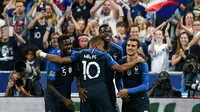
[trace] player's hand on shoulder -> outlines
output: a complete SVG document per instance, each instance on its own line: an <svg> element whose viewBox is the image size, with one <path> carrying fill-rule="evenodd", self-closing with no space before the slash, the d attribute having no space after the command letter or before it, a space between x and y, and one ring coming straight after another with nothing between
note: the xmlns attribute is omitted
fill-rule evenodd
<svg viewBox="0 0 200 112"><path fill-rule="evenodd" d="M79 96L81 101L86 102L87 98L86 94L85 93L87 92L84 88L78 87Z"/></svg>
<svg viewBox="0 0 200 112"><path fill-rule="evenodd" d="M68 108L73 111L75 111L75 107L74 102L70 99L65 99L63 102L67 108Z"/></svg>
<svg viewBox="0 0 200 112"><path fill-rule="evenodd" d="M137 61L138 62L145 62L145 61L142 57L138 56Z"/></svg>

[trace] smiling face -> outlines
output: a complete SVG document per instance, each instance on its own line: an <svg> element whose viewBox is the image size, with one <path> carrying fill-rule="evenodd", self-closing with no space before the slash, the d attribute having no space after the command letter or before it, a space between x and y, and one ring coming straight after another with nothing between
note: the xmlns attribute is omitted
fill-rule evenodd
<svg viewBox="0 0 200 112"><path fill-rule="evenodd" d="M50 5L46 5L45 10L46 8L46 13L47 17L51 17L53 13L53 10L51 6Z"/></svg>
<svg viewBox="0 0 200 112"><path fill-rule="evenodd" d="M138 47L138 42L137 41L133 41L129 40L127 43L127 45L126 49L127 55L132 56L133 56L137 53Z"/></svg>
<svg viewBox="0 0 200 112"><path fill-rule="evenodd" d="M51 36L51 40L52 46L56 47L54 46L58 46L58 41L59 35L58 34L54 34Z"/></svg>
<svg viewBox="0 0 200 112"><path fill-rule="evenodd" d="M139 34L139 28L137 27L132 27L131 26L130 31L129 33L130 37L134 38L138 38Z"/></svg>
<svg viewBox="0 0 200 112"><path fill-rule="evenodd" d="M60 49L65 52L69 54L73 53L72 52L72 43L71 39L65 39L60 42L59 43Z"/></svg>
<svg viewBox="0 0 200 112"><path fill-rule="evenodd" d="M161 30L157 30L155 33L155 37L156 41L159 41L163 40L164 37L162 31Z"/></svg>
<svg viewBox="0 0 200 112"><path fill-rule="evenodd" d="M193 24L194 18L192 14L193 13L188 13L185 18L186 25L191 24L189 25Z"/></svg>
<svg viewBox="0 0 200 112"><path fill-rule="evenodd" d="M80 30L84 30L85 28L85 21L81 19L77 21L78 25L80 26Z"/></svg>
<svg viewBox="0 0 200 112"><path fill-rule="evenodd" d="M193 27L194 31L200 31L200 21L198 20L197 20L193 22Z"/></svg>
<svg viewBox="0 0 200 112"><path fill-rule="evenodd" d="M70 21L68 22L67 31L69 33L73 33L75 30L75 25Z"/></svg>
<svg viewBox="0 0 200 112"><path fill-rule="evenodd" d="M103 38L106 43L107 41L107 43L111 41L112 35L112 31L111 27L107 26L103 27L102 26L99 30L100 35L103 37L105 38Z"/></svg>
<svg viewBox="0 0 200 112"><path fill-rule="evenodd" d="M189 42L189 38L187 34L182 34L180 37L180 42L182 46L187 46Z"/></svg>

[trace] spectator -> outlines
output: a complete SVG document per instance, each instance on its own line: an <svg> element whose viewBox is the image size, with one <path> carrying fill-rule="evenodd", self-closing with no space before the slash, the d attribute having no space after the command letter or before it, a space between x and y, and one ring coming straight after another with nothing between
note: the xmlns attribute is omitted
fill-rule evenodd
<svg viewBox="0 0 200 112"><path fill-rule="evenodd" d="M10 0L10 1L5 7L3 13L4 19L7 14L8 17L12 17L13 15L14 10L15 12L15 5L16 7L15 3L16 5L16 0ZM2 3L3 3L3 2L2 1Z"/></svg>
<svg viewBox="0 0 200 112"><path fill-rule="evenodd" d="M3 28L5 25L5 21L1 19L0 20L0 43L2 41L3 35Z"/></svg>
<svg viewBox="0 0 200 112"><path fill-rule="evenodd" d="M75 19L76 20L82 18L83 18L83 19L86 23L90 17L90 10L94 5L95 0L79 0L75 1L72 5L72 12L73 16Z"/></svg>
<svg viewBox="0 0 200 112"><path fill-rule="evenodd" d="M80 45L79 50L86 49L89 47L89 39L87 35L81 35L81 37L80 35L78 39L79 41L79 47Z"/></svg>
<svg viewBox="0 0 200 112"><path fill-rule="evenodd" d="M181 19L180 24L179 22L180 26L178 26L176 30L177 30L176 33L177 36L181 34L180 33L185 31L189 33L192 32L193 32L193 28L194 14L191 12L190 12L186 13L186 15L182 18Z"/></svg>
<svg viewBox="0 0 200 112"><path fill-rule="evenodd" d="M14 36L11 38L16 38L21 39L19 41L21 42L17 42L17 46L18 46L16 50L16 59L18 60L22 60L23 58L23 51L22 53L23 49L23 46L24 48L27 41L28 41L26 37L22 36L22 32L24 28L24 24L23 21L19 20L15 20L17 21L13 21L13 25L12 23L14 30L13 34L10 35ZM10 28L12 28L11 26Z"/></svg>
<svg viewBox="0 0 200 112"><path fill-rule="evenodd" d="M181 98L181 92L179 91L171 85L170 77L169 73L165 72L167 71L163 71L159 73L158 77L159 77L156 81L152 88L148 91L148 96L155 97L160 97L171 98L178 97L176 98Z"/></svg>
<svg viewBox="0 0 200 112"><path fill-rule="evenodd" d="M60 10L56 5L53 0L47 0L45 3L45 0L39 0L39 1L35 3L28 15L33 18L35 18L38 10L39 8L39 10L44 12L46 16L46 18L47 20L52 19L54 25L55 25L58 19L62 16L62 12Z"/></svg>
<svg viewBox="0 0 200 112"><path fill-rule="evenodd" d="M151 56L151 71L154 72L158 73L162 71L168 71L169 69L169 62L168 64L169 56L169 52L171 52L172 48L170 37L169 37L168 33L169 23L167 27L166 28L164 36L162 30L159 30L155 31L155 35L152 37L152 41L150 46L149 44L148 50ZM163 41L164 37L165 38L167 43L165 44Z"/></svg>
<svg viewBox="0 0 200 112"><path fill-rule="evenodd" d="M139 0L128 0L130 9L131 15L132 20L135 20L135 17L139 15L143 17L147 16L146 15L145 8L141 5L139 4ZM125 20L127 20L127 15L128 17L127 12L127 8L123 7L123 11L125 15Z"/></svg>
<svg viewBox="0 0 200 112"><path fill-rule="evenodd" d="M185 13L189 12L193 12L195 14L195 18L193 19L200 19L200 0L193 0L193 2L187 5L185 9Z"/></svg>
<svg viewBox="0 0 200 112"><path fill-rule="evenodd" d="M7 18L10 20L8 21L6 20L9 26L12 26L13 21L19 20L23 21L24 25L24 28L22 34L23 37L26 37L25 41L26 40L28 40L28 29L27 28L31 20L31 18L27 17L25 13L25 8L26 10L25 3L22 1L16 1L15 5L16 9L15 7L15 11L13 15L14 16Z"/></svg>
<svg viewBox="0 0 200 112"><path fill-rule="evenodd" d="M17 43L20 42L18 43L23 44L24 41L22 37L21 39L21 36L17 36L17 38L11 37L8 36L9 33L8 32L9 30L7 29L9 28L4 26L2 29L3 29L3 37L0 43L0 52L1 50L0 55L0 70L13 70L13 66L16 60L16 50L18 46ZM14 32L9 32L11 33L12 33Z"/></svg>
<svg viewBox="0 0 200 112"><path fill-rule="evenodd" d="M90 13L92 17L94 16L98 18L99 18L99 23L100 25L104 24L108 24L112 29L112 33L113 31L114 36L117 35L116 27L117 21L121 18L119 17L123 17L123 12L121 11L121 7L118 5L112 0L104 0L103 2L98 5L95 5L90 11Z"/></svg>
<svg viewBox="0 0 200 112"><path fill-rule="evenodd" d="M127 27L126 23L122 22L118 22L116 25L117 35L114 37L117 39L113 39L114 43L115 43L121 46L123 42L124 42L127 35Z"/></svg>
<svg viewBox="0 0 200 112"><path fill-rule="evenodd" d="M193 31L193 37L191 41L188 45L188 48L190 48L190 52L195 55L199 57L200 57L200 52L196 52L196 51L200 51L200 21L199 20L195 20L193 23L193 27L194 31L193 29L194 33Z"/></svg>
<svg viewBox="0 0 200 112"><path fill-rule="evenodd" d="M15 96L41 96L39 97L43 96L44 93L41 85L39 81L40 80L31 80L27 79L22 75L20 73L13 71L15 72L11 72L9 79L8 85L4 96L10 96L8 97ZM30 81L31 85L30 83L31 86L28 86Z"/></svg>
<svg viewBox="0 0 200 112"><path fill-rule="evenodd" d="M43 43L43 39L45 35L45 39L47 35L48 37L50 32L50 36L53 31L54 33L54 29L52 25L52 20L50 20L52 19L48 20L48 24L45 20L45 18L43 14L41 13L43 12L38 12L37 14L39 15L35 17L31 22L28 27L28 29L32 32L30 40L30 43L33 45L38 46L39 49L44 50L45 50Z"/></svg>
<svg viewBox="0 0 200 112"><path fill-rule="evenodd" d="M39 60L37 60L35 55L36 49L38 47L34 46L28 46L24 49L25 59L27 60L25 60L27 64L28 64L36 70L40 71L40 64Z"/></svg>
<svg viewBox="0 0 200 112"><path fill-rule="evenodd" d="M139 34L139 38L140 42L143 42L144 44L145 40L145 36L147 32L146 31L147 28L146 21L147 23L146 19L141 16L136 16L135 21L134 19L134 24L138 26L139 26L140 30Z"/></svg>
<svg viewBox="0 0 200 112"><path fill-rule="evenodd" d="M181 33L179 39L178 37L177 46L176 52L172 57L172 65L175 71L181 71L183 70L183 66L185 61L185 59L189 52L186 48L187 48L188 44L190 39L189 40L189 36L186 32L182 32L184 33Z"/></svg>
<svg viewBox="0 0 200 112"><path fill-rule="evenodd" d="M94 19L89 19L89 21L86 28L84 32L84 34L87 34L89 38L89 40L93 37L98 35L100 33L98 32L99 26L98 19L96 18L92 18Z"/></svg>
<svg viewBox="0 0 200 112"><path fill-rule="evenodd" d="M124 51L124 55L126 55L126 49L125 51L126 47L128 38L137 38L138 39L139 38L139 34L140 30L139 26L133 25L129 27L129 33L128 31L129 35L130 36L127 36L126 40L123 44L122 42L122 47ZM148 54L149 56L148 52L148 48L146 44L142 42L141 41L141 46L139 50L139 55L145 59L147 62L148 58Z"/></svg>

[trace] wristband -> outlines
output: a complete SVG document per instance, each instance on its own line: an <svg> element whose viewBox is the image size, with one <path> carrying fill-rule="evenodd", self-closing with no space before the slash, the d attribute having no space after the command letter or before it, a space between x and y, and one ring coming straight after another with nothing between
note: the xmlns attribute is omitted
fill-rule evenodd
<svg viewBox="0 0 200 112"><path fill-rule="evenodd" d="M40 57L45 58L46 58L47 54L48 53L40 52Z"/></svg>

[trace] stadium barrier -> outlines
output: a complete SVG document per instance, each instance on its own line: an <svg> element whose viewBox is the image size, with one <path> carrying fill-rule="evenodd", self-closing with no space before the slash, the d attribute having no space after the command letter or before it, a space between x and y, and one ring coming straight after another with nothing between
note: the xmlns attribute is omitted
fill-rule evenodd
<svg viewBox="0 0 200 112"><path fill-rule="evenodd" d="M150 98L150 112L199 112L200 108L200 99L182 99L176 98L178 99L168 98ZM10 97L0 97L0 111L3 112L45 112L44 99L40 97L34 97L36 98L30 97L14 97L16 98ZM76 112L80 112L79 108L80 106L79 98L77 97L72 97L72 100L75 102L76 106ZM121 100L119 97L117 100L118 106L119 111L121 107Z"/></svg>
<svg viewBox="0 0 200 112"><path fill-rule="evenodd" d="M0 71L0 93L4 93L6 89L8 81L8 78L10 74L10 71ZM181 77L182 73L180 72L169 72L171 80L172 86L178 89L182 88L181 87ZM150 75L150 79L149 88L151 87L154 82L155 82L156 78L158 78L158 74L156 73L154 73L150 72L149 75ZM40 81L44 89L45 87L46 89L46 72L41 72L41 79ZM74 78L74 80L72 84L72 93L77 93L76 84L76 78Z"/></svg>

